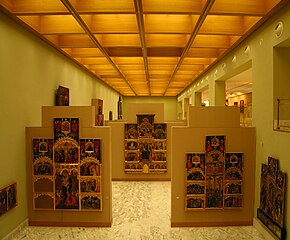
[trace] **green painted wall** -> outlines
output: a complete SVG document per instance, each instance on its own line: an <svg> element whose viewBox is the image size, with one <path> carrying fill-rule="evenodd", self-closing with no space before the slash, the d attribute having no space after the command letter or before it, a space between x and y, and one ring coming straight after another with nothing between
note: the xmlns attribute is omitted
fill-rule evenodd
<svg viewBox="0 0 290 240"><path fill-rule="evenodd" d="M276 119L276 110L277 98L290 98L290 13L290 3L276 15L270 19L257 30L248 38L215 65L212 69L207 72L178 97L178 102L185 98L192 97L197 92L202 91L202 89L209 88L209 97L210 105L215 102L215 85L216 81L223 81L252 67L252 80L253 84L252 99L252 108L253 126L256 127L256 159L252 159L256 162L255 199L255 207L254 211L256 217L256 210L259 206L260 196L260 174L261 164L267 162L268 155L280 159L280 169L290 175L290 156L289 151L290 137L290 133L273 131L273 120ZM290 226L290 214L289 207L290 191L287 192L286 200L287 199L285 216L286 227L289 232ZM283 22L284 28L282 36L278 38L275 35L275 28L280 21ZM250 50L249 54L245 54L244 50L248 46ZM236 61L232 61L235 55ZM289 191L289 180L288 182L288 189Z"/></svg>
<svg viewBox="0 0 290 240"><path fill-rule="evenodd" d="M127 103L164 103L164 120L168 120L173 121L177 119L177 101L176 97L124 97L123 100L123 119L126 119L127 117Z"/></svg>
<svg viewBox="0 0 290 240"><path fill-rule="evenodd" d="M14 182L18 183L18 195L19 205L14 209L0 217L0 240L27 218L26 173L25 144L25 127L30 126L40 126L41 120L41 106L50 106L54 105L54 93L59 85L65 86L70 89L70 105L89 106L92 98L99 98L104 100L104 109L105 119L108 119L108 112L113 110L113 115L117 117L117 103L119 95L110 88L93 78L71 61L68 61L63 55L56 51L39 39L33 36L5 15L0 12L0 120L0 164L0 189Z"/></svg>

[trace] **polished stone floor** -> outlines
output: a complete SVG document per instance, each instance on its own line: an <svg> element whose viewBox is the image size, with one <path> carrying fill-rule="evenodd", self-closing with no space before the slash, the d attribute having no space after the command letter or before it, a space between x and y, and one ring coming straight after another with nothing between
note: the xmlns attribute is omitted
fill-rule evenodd
<svg viewBox="0 0 290 240"><path fill-rule="evenodd" d="M251 240L249 239L261 240L265 238L258 232L256 228L252 226L242 227L222 227L170 228L170 182L113 182L113 224L111 228L94 228L72 227L27 227L13 239L22 240L52 240L63 239L68 240L75 239L96 240L94 239L107 240L185 240L222 240L226 239L237 240Z"/></svg>

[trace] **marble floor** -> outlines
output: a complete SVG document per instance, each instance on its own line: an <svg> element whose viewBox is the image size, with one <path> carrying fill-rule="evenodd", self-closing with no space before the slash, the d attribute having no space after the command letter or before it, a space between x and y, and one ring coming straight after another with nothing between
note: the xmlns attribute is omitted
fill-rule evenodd
<svg viewBox="0 0 290 240"><path fill-rule="evenodd" d="M94 239L107 240L185 240L221 240L225 239L244 240L251 240L249 239L261 240L265 238L258 232L256 228L252 226L240 227L201 227L171 228L170 223L170 182L113 182L113 224L111 228L95 228L73 227L36 227L30 226L26 227L12 239L19 240L50 240L63 239L68 240L75 239L96 240Z"/></svg>

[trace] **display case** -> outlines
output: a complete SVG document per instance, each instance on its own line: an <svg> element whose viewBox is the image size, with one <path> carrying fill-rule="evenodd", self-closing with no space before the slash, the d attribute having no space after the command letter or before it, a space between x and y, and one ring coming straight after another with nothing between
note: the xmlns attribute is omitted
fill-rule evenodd
<svg viewBox="0 0 290 240"><path fill-rule="evenodd" d="M275 120L274 121L274 130L281 131L290 132L290 99L277 99L277 115Z"/></svg>

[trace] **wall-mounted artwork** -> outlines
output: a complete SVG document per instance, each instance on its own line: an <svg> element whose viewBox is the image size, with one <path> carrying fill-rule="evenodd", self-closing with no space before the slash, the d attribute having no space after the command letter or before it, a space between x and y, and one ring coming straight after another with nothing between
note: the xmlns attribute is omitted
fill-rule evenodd
<svg viewBox="0 0 290 240"><path fill-rule="evenodd" d="M57 90L56 91L56 106L69 106L69 88L63 87L64 86L59 86Z"/></svg>
<svg viewBox="0 0 290 240"><path fill-rule="evenodd" d="M18 202L17 197L17 184L15 183L12 184L0 190L0 215L1 215L7 212L17 206Z"/></svg>
<svg viewBox="0 0 290 240"><path fill-rule="evenodd" d="M225 150L225 136L205 136L205 152L187 153L186 158L186 210L224 209L233 208L241 208L243 201L243 192L242 188L243 172L243 153L227 153Z"/></svg>
<svg viewBox="0 0 290 240"><path fill-rule="evenodd" d="M55 118L53 121L54 134L53 138L44 139L38 138L33 138L33 169L32 173L34 198L33 199L34 209L71 210L102 210L102 150L101 139L85 139L79 138L79 118Z"/></svg>
<svg viewBox="0 0 290 240"><path fill-rule="evenodd" d="M126 124L124 128L125 142L125 172L130 173L162 173L167 171L166 157L167 147L167 125L164 123L154 123L154 114L141 114L137 116L137 124L130 123Z"/></svg>
<svg viewBox="0 0 290 240"><path fill-rule="evenodd" d="M279 169L279 160L275 158L269 156L267 165L263 163L261 167L260 190L260 205L257 211L257 216L260 221L275 234L278 238L283 240L286 239L285 218L285 205L286 200L285 196L286 190L286 179L287 175Z"/></svg>
<svg viewBox="0 0 290 240"><path fill-rule="evenodd" d="M104 125L104 121L103 106L103 100L101 99L92 99L92 106L95 106L95 126L102 126Z"/></svg>

